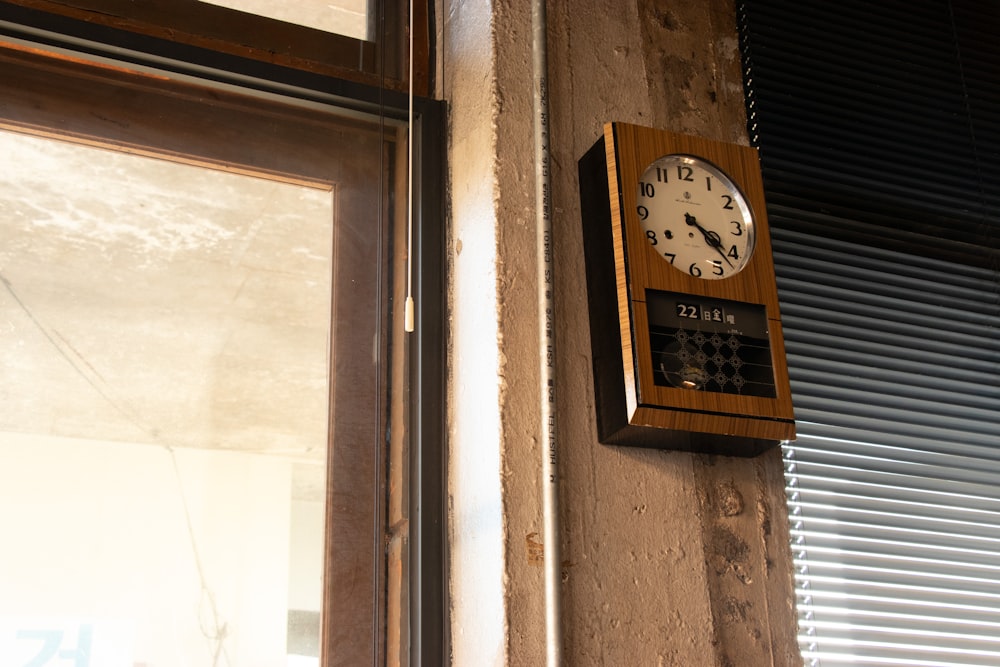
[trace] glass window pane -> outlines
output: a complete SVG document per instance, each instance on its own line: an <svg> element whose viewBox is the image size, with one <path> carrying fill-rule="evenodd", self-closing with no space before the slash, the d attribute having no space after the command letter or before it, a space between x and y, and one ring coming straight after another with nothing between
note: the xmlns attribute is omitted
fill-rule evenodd
<svg viewBox="0 0 1000 667"><path fill-rule="evenodd" d="M0 185L0 365L5 371L0 391L0 519L7 547L0 573L0 654L5 664L116 666L274 665L317 664L322 573L328 398L333 191L0 131L6 174Z"/></svg>
<svg viewBox="0 0 1000 667"><path fill-rule="evenodd" d="M287 22L314 28L362 40L370 40L368 0L297 0L283 3L270 0L200 0L208 3Z"/></svg>

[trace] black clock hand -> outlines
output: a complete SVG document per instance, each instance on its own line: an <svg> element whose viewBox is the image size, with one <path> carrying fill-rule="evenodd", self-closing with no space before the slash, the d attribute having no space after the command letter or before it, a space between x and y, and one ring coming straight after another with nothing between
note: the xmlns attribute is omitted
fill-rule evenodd
<svg viewBox="0 0 1000 667"><path fill-rule="evenodd" d="M685 212L685 220L688 225L696 227L702 234L707 244L718 252L723 259L731 268L735 268L732 263L725 254L723 250L721 241L717 235L701 226L693 215Z"/></svg>

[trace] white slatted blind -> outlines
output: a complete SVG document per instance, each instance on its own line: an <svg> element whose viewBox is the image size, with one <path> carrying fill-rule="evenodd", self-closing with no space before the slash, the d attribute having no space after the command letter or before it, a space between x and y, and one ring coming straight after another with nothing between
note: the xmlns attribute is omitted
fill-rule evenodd
<svg viewBox="0 0 1000 667"><path fill-rule="evenodd" d="M972 0L845 0L835 3L801 3L788 0L744 0L740 16L747 81L750 128L761 149L798 434L785 451L802 653L808 665L1000 666L1000 251L1000 41L1000 5Z"/></svg>
<svg viewBox="0 0 1000 667"><path fill-rule="evenodd" d="M1000 665L1000 333L995 272L837 241L825 241L779 228L773 233L799 438L785 450L803 656L822 665Z"/></svg>

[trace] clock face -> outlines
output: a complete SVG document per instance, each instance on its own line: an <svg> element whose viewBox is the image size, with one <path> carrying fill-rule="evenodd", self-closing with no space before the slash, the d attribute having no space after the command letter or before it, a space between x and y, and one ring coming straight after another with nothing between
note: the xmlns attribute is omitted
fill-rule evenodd
<svg viewBox="0 0 1000 667"><path fill-rule="evenodd" d="M723 279L739 273L748 263L754 250L754 228L753 217L745 198L736 185L719 169L705 160L689 155L672 154L656 159L645 171L639 184L637 211L646 237L662 259L686 274L701 279Z"/></svg>

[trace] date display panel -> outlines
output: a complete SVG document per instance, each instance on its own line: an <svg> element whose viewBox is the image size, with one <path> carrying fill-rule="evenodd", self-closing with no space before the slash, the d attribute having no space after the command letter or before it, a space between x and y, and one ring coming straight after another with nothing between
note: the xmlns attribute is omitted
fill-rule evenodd
<svg viewBox="0 0 1000 667"><path fill-rule="evenodd" d="M647 289L646 298L654 381L656 385L701 391L774 398L776 394L765 306L761 305Z"/></svg>

